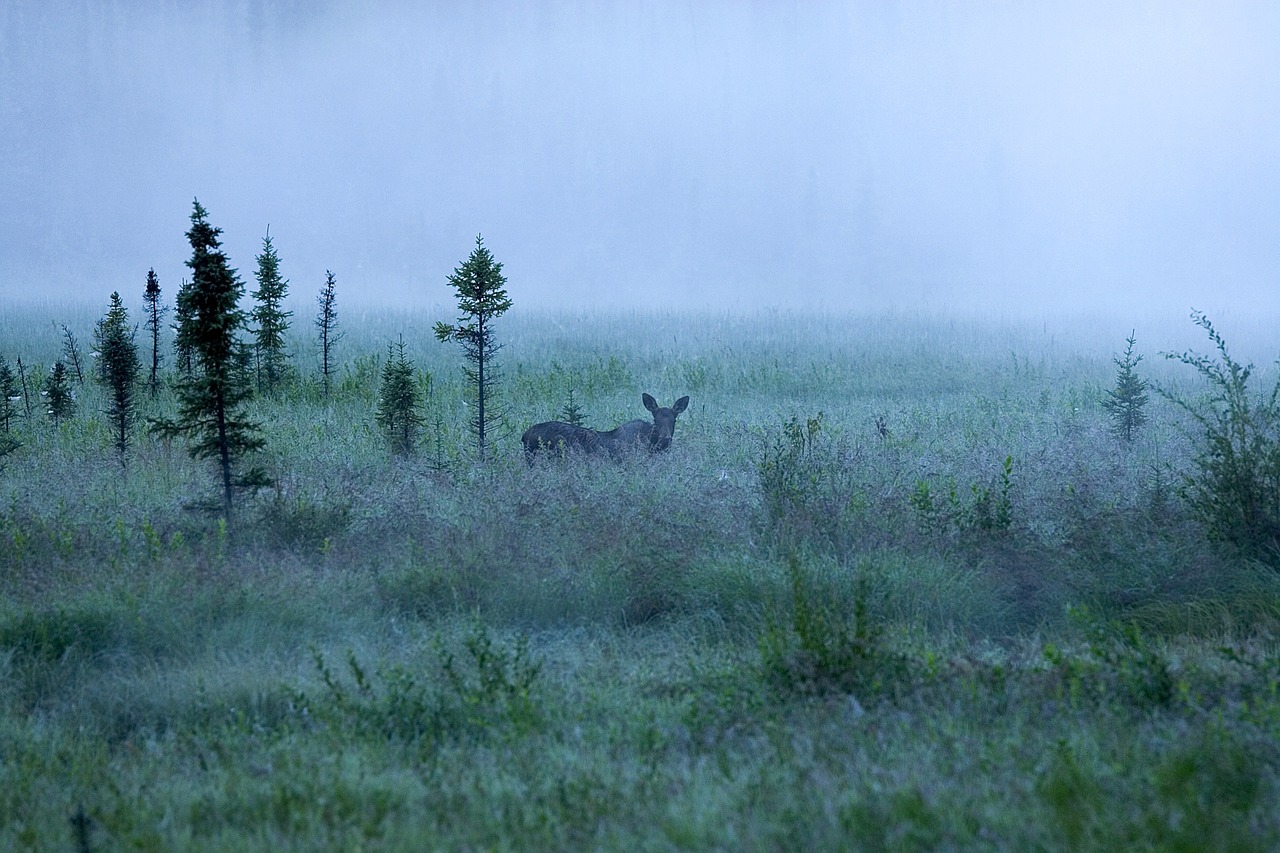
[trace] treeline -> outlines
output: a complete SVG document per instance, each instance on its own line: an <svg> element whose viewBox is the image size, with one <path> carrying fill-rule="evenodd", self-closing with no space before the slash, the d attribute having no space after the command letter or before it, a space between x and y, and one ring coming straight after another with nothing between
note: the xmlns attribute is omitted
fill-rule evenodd
<svg viewBox="0 0 1280 853"><path fill-rule="evenodd" d="M239 493L271 485L267 471L247 462L266 446L262 423L250 416L248 405L255 397L277 398L282 390L303 381L286 343L294 313L283 309L290 288L268 228L257 261L252 309L242 309L245 286L221 247L220 234L196 199L186 237L191 247L190 278L183 280L170 307L164 300L160 280L153 267L147 273L143 293L143 352L139 350L138 332L118 291L111 294L108 310L94 328L91 379L104 389L104 409L122 469L127 469L129 450L140 424L148 435L184 441L191 457L212 462L218 476L218 499L207 505L231 525ZM436 323L437 339L458 342L464 354L478 459L484 459L493 429L503 413L496 401L499 377L493 321L511 306L501 268L478 236L474 250L447 280L456 292L460 312L456 324ZM19 419L33 425L40 414L56 429L77 415L76 386L85 384L85 361L75 334L64 324L62 356L47 370L30 368L18 356L16 371L0 353L0 462L23 446L16 427ZM375 418L396 453L413 453L425 422L422 399L402 339L391 347L383 369ZM344 335L338 324L336 275L329 270L319 292L314 322L318 355L317 387L324 400L330 397L337 363L336 348ZM152 402L170 391L177 402L175 415L143 414L143 391ZM170 377L163 375L167 352L161 335L170 314L174 365Z"/></svg>

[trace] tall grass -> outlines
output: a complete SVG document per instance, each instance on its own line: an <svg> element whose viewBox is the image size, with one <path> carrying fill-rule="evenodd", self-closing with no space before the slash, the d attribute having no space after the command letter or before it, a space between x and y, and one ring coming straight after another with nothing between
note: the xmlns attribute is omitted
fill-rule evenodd
<svg viewBox="0 0 1280 853"><path fill-rule="evenodd" d="M0 845L36 849L143 847L178 849L799 847L1087 849L1141 843L1197 849L1263 849L1276 842L1280 674L1273 648L1280 593L1277 577L1211 543L1173 486L1195 457L1194 434L1178 406L1153 398L1149 422L1131 444L1111 438L1103 402L1116 344L1096 330L985 324L971 319L753 314L514 315L498 327L507 426L487 464L470 457L458 354L431 339L426 315L350 313L332 396L319 394L305 338L291 342L299 379L252 414L267 424L265 461L276 481L249 502L243 528L230 532L188 505L213 488L212 474L181 447L139 436L122 471L113 455L98 388L82 387L78 418L56 429L39 417L18 427L22 442L0 477ZM589 425L603 429L644 414L639 395L692 398L669 452L652 458L524 461L519 432L562 411L571 390ZM401 332L426 396L426 448L407 458L393 454L374 423L380 356ZM36 311L0 317L0 346L37 364L57 354L58 329ZM1195 395L1193 379L1149 358L1152 378Z"/></svg>

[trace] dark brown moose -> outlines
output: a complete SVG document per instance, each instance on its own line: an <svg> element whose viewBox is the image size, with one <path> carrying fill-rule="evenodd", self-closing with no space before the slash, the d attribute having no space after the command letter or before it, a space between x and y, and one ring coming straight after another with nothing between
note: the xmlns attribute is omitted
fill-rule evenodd
<svg viewBox="0 0 1280 853"><path fill-rule="evenodd" d="M641 419L630 421L610 431L602 432L560 421L539 423L526 430L521 439L530 465L539 450L551 450L559 452L576 449L586 453L607 452L613 459L618 459L628 452L642 449L652 453L665 450L670 446L677 416L687 408L689 396L682 397L670 408L660 407L652 396L645 392L642 396L644 406L653 416L652 422Z"/></svg>

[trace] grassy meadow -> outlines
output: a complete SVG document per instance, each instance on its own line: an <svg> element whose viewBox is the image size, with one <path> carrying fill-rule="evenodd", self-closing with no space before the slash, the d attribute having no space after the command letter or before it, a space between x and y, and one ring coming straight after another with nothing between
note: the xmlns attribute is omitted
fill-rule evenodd
<svg viewBox="0 0 1280 853"><path fill-rule="evenodd" d="M1208 538L1181 493L1201 437L1188 414L1152 391L1146 424L1131 443L1113 437L1103 401L1131 325L833 313L522 313L498 322L506 426L484 464L471 453L459 351L432 338L426 312L340 312L339 370L328 400L319 392L308 308L294 316L293 381L278 396L251 404L268 442L259 459L276 483L245 502L231 529L191 506L215 492L212 469L138 427L124 467L113 452L101 388L76 385L78 414L55 428L38 410L12 427L22 446L0 462L0 847L41 850L615 850L1266 850L1280 846L1280 574ZM652 458L524 461L518 437L526 425L557 417L571 394L597 430L645 415L639 396L692 397L669 452ZM381 361L402 333L426 398L419 451L398 457L374 423ZM59 356L65 322L88 352L95 312L28 307L0 313L0 354L42 375ZM1194 401L1206 392L1195 372L1159 352L1214 349L1189 321L1137 332L1140 375ZM1279 341L1219 330L1270 389ZM169 391L142 403L144 416L173 413Z"/></svg>

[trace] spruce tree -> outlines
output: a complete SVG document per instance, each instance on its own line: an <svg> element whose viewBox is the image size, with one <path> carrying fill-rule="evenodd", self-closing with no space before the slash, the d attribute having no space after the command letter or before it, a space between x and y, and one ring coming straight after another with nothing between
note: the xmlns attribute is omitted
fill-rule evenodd
<svg viewBox="0 0 1280 853"><path fill-rule="evenodd" d="M463 369L470 384L474 405L470 424L475 433L479 458L483 460L486 455L488 434L501 418L495 398L500 373L493 361L500 347L494 336L493 321L509 309L512 303L504 288L506 280L501 273L502 267L483 244L482 236L477 236L475 248L467 261L454 270L447 282L455 289L460 313L457 326L439 322L433 327L437 339L443 342L452 340L459 343L469 364Z"/></svg>
<svg viewBox="0 0 1280 853"><path fill-rule="evenodd" d="M286 367L285 335L289 326L288 319L293 314L283 310L282 305L288 291L288 283L279 272L280 260L271 240L268 226L261 253L257 256L258 268L256 275L259 288L250 295L258 302L250 314L254 325L255 348L260 371L258 381L260 390L274 392L283 378Z"/></svg>
<svg viewBox="0 0 1280 853"><path fill-rule="evenodd" d="M31 396L31 391L28 382L26 369L20 356L16 360L26 418L30 422L32 417Z"/></svg>
<svg viewBox="0 0 1280 853"><path fill-rule="evenodd" d="M174 345L176 365L180 378L189 379L193 372L193 347L192 343L193 333L190 327L193 310L191 305L193 284L184 279L181 283L176 295L174 309L174 321L171 328L174 333Z"/></svg>
<svg viewBox="0 0 1280 853"><path fill-rule="evenodd" d="M21 392L15 375L7 360L0 354L0 428L6 433L11 431L12 420L20 414L16 404L21 398Z"/></svg>
<svg viewBox="0 0 1280 853"><path fill-rule="evenodd" d="M1107 392L1107 396L1101 403L1112 419L1111 431L1113 435L1126 441L1132 441L1138 428L1147 422L1145 407L1148 401L1147 382L1137 375L1136 366L1142 359L1141 355L1134 356L1136 338L1133 332L1127 339L1127 348L1123 358L1118 357L1112 358L1117 367L1116 388Z"/></svg>
<svg viewBox="0 0 1280 853"><path fill-rule="evenodd" d="M575 398L575 389L570 389L568 395L568 400L558 417L563 422L571 424L575 426L585 426L585 418L581 407L577 402Z"/></svg>
<svg viewBox="0 0 1280 853"><path fill-rule="evenodd" d="M188 263L193 275L184 307L190 312L184 326L193 359L192 376L179 385L179 418L152 421L152 430L163 436L185 436L190 442L189 451L193 457L216 460L220 475L223 517L230 527L234 505L234 490L238 487L257 487L270 484L263 470L254 468L237 478L233 472L244 455L264 448L260 425L248 419L243 409L253 391L247 368L247 351L238 336L245 324L245 313L238 307L245 288L222 250L217 236L223 232L209 224L205 210L196 199L187 236L194 253Z"/></svg>
<svg viewBox="0 0 1280 853"><path fill-rule="evenodd" d="M382 372L376 420L390 440L395 452L406 455L412 453L416 446L422 421L419 411L420 400L412 363L406 358L404 342L402 336L397 344L389 346L388 357Z"/></svg>
<svg viewBox="0 0 1280 853"><path fill-rule="evenodd" d="M98 360L95 375L99 383L107 390L108 398L106 413L112 426L117 451L123 464L128 447L129 429L135 419L136 398L135 393L139 370L138 356L134 330L130 328L128 314L118 292L112 292L108 313L100 320L95 329L95 347Z"/></svg>
<svg viewBox="0 0 1280 853"><path fill-rule="evenodd" d="M69 369L69 374L79 384L83 384L84 380L82 360L78 341L67 325L62 324L61 328L64 337L63 350L65 364Z"/></svg>
<svg viewBox="0 0 1280 853"><path fill-rule="evenodd" d="M333 355L333 348L342 337L342 333L337 328L336 293L336 279L331 271L326 270L326 282L318 297L319 313L314 323L319 331L322 382L325 397L330 396L331 376L334 370Z"/></svg>
<svg viewBox="0 0 1280 853"><path fill-rule="evenodd" d="M63 421L70 418L74 414L76 405L70 386L70 375L62 361L56 361L52 371L46 381L43 389L46 405L46 412L56 428Z"/></svg>
<svg viewBox="0 0 1280 853"><path fill-rule="evenodd" d="M148 389L151 396L155 397L158 390L158 375L161 359L159 344L159 336L161 323L169 308L161 303L161 290L158 278L153 267L148 271L143 298L144 302L145 328L151 339L151 364L148 376Z"/></svg>
<svg viewBox="0 0 1280 853"><path fill-rule="evenodd" d="M4 458L20 447L21 443L11 434L11 421L19 414L16 403L21 393L15 376L7 360L0 354L0 427L3 431L0 435L0 459Z"/></svg>

